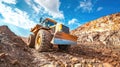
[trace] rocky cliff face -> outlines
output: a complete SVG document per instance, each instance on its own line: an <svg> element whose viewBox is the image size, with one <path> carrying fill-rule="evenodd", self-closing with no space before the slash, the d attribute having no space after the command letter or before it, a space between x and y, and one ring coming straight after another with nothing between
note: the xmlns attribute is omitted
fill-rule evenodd
<svg viewBox="0 0 120 67"><path fill-rule="evenodd" d="M78 42L79 43L88 42L92 43L97 42L102 43L106 45L111 45L120 46L120 13L115 13L117 14L114 14L106 16L103 17L93 21L91 21L87 23L72 31L71 34L75 35L79 37Z"/></svg>

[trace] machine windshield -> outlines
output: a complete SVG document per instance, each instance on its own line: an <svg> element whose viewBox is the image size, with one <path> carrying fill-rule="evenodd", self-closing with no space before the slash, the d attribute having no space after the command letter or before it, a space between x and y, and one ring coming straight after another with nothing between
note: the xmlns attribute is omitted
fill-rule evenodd
<svg viewBox="0 0 120 67"><path fill-rule="evenodd" d="M43 25L43 26L48 27L55 25L53 22L47 21L48 22L44 22Z"/></svg>
<svg viewBox="0 0 120 67"><path fill-rule="evenodd" d="M47 22L46 23L48 27L55 25L54 24L54 23L49 21Z"/></svg>

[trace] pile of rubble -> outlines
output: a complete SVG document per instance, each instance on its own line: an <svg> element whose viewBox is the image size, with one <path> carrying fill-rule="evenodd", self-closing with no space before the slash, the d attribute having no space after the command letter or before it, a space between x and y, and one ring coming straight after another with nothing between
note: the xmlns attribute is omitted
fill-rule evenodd
<svg viewBox="0 0 120 67"><path fill-rule="evenodd" d="M14 34L14 33L10 31L10 29L6 26L0 26L0 67L29 67L27 66L32 67L34 66L31 64L32 60L32 57L29 51L28 50L27 46L26 48L26 43L24 43L22 39Z"/></svg>
<svg viewBox="0 0 120 67"><path fill-rule="evenodd" d="M120 65L120 56L119 58L120 52L120 13L115 13L117 14L113 14L111 15L105 16L96 20L89 22L84 25L83 25L76 29L72 31L71 30L71 34L78 36L78 43L81 47L82 45L81 50L84 46L85 48L83 50L84 53L88 53L86 54L84 55L89 55L89 54L91 55L88 50L88 52L86 50L88 47L88 49L90 48L94 50L94 51L90 52L93 53L92 58L95 54L94 58L95 57L104 62L108 62L112 64L115 67L119 67ZM97 55L100 52L101 53L98 57L96 54L96 52L98 52ZM106 57L103 56L106 55ZM93 52L95 51L95 53ZM106 59L107 57L107 61Z"/></svg>
<svg viewBox="0 0 120 67"><path fill-rule="evenodd" d="M78 42L79 43L83 43L88 42L92 43L93 42L100 42L105 44L106 45L111 45L120 46L120 13L116 13L116 14L109 15L98 19L87 23L84 25L83 25L76 29L71 32L71 34L75 35L79 37Z"/></svg>

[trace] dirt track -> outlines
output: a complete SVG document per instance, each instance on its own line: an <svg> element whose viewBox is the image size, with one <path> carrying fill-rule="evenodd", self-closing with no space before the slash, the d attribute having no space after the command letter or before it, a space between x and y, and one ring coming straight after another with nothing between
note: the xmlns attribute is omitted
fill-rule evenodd
<svg viewBox="0 0 120 67"><path fill-rule="evenodd" d="M88 67L93 67L91 66L99 67L103 66L104 67L119 67L120 65L120 59L119 55L120 49L117 49L116 47L116 49L108 47L104 47L99 44L99 46L98 44L96 48L96 45L91 47L91 44L80 44L82 45L72 46L70 51L69 52L61 51L56 51L54 50L50 52L45 52L39 53L33 50L33 54L36 58L34 59L34 63L36 63L38 67L39 66L50 66L52 65L56 67L81 67L79 66Z"/></svg>

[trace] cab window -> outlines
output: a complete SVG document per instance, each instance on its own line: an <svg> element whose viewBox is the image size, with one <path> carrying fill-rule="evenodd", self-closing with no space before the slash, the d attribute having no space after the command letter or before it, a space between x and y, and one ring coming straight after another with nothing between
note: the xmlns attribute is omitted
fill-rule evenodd
<svg viewBox="0 0 120 67"><path fill-rule="evenodd" d="M55 25L53 22L48 21L47 23L46 21L46 25L49 27Z"/></svg>

